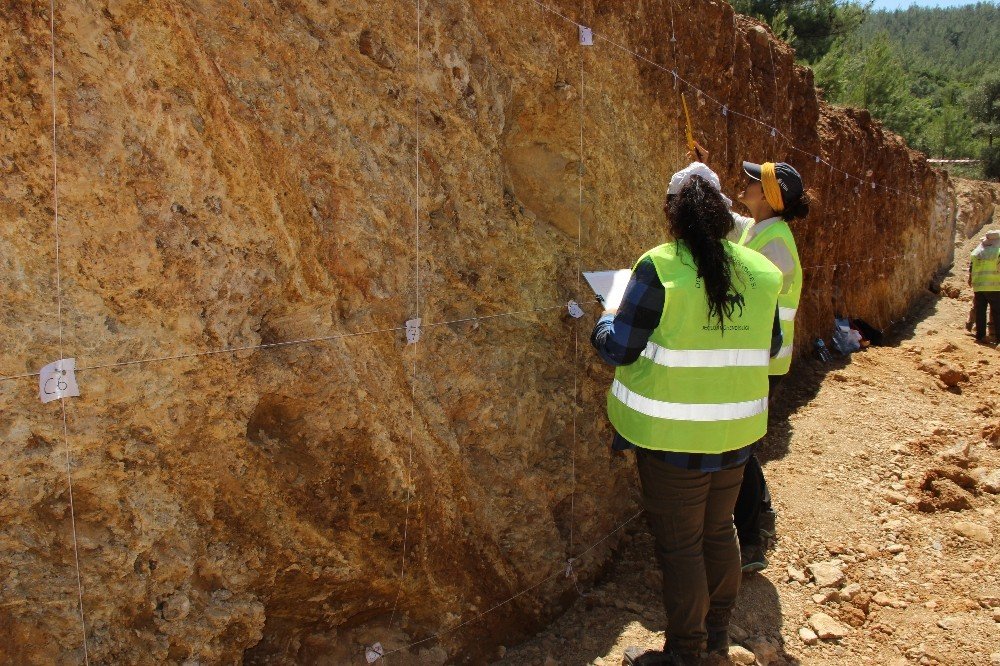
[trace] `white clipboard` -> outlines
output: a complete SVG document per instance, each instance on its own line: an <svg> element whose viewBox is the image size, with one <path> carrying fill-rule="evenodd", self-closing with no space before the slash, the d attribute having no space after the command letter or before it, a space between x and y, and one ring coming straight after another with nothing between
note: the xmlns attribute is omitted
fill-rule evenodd
<svg viewBox="0 0 1000 666"><path fill-rule="evenodd" d="M628 283L632 275L632 270L627 269L619 270L583 272L583 275L589 285L604 305L606 310L617 310L621 303Z"/></svg>

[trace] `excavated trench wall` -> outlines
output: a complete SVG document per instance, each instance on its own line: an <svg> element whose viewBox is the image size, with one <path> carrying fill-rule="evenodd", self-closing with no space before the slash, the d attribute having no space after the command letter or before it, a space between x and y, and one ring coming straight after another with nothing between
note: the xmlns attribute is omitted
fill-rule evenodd
<svg viewBox="0 0 1000 666"><path fill-rule="evenodd" d="M618 535L602 540L635 512L629 463L609 456L602 397L611 377L586 344L596 307L574 321L563 306L586 297L577 270L622 267L665 238L660 203L668 176L685 162L679 92L687 90L696 131L732 195L740 188L739 160L785 159L797 165L819 198L812 216L794 228L807 272L797 347L828 331L836 309L883 324L903 314L951 252L955 203L948 180L862 112L834 110L818 102L810 72L794 65L791 50L722 2L551 2L553 9L595 29L594 46L579 46L577 26L530 1L429 0L415 3L308 0L102 0L55 3L55 106L51 95L48 2L3 3L0 174L0 376L31 373L60 356L77 358L82 397L41 405L35 376L0 381L0 662L80 663L86 647L92 663L347 663L362 660L362 646L378 641L394 653L395 662L484 661L558 613L577 593L561 571L571 556L582 587L608 564ZM873 190L799 151L911 196ZM408 346L399 326L419 314L425 325L420 343ZM310 343L207 354L219 350L347 334ZM530 591L476 621L459 626L528 587ZM56 250L54 180L58 182L59 254ZM59 165L53 178L53 111Z"/></svg>

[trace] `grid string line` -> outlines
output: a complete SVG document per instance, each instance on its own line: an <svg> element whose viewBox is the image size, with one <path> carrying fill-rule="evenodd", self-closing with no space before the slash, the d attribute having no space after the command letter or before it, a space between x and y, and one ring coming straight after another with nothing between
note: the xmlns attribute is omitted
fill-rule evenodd
<svg viewBox="0 0 1000 666"><path fill-rule="evenodd" d="M58 102L56 72L56 61L55 0L50 0L50 48L52 150L53 220L55 253L55 269L57 300L58 348L60 358L64 358L63 306L61 272L61 242L60 235L58 148L57 117L57 106ZM72 474L72 456L69 437L65 397L59 397L65 457L64 461L71 521L72 544L77 586L77 601L85 666L89 666L89 653L83 594L83 589L75 513L75 509Z"/></svg>
<svg viewBox="0 0 1000 666"><path fill-rule="evenodd" d="M350 338L361 337L384 333L406 331L406 326L396 326L349 333L342 333L252 345L227 347L204 351L156 357L135 359L118 362L77 367L75 372L81 372L187 359L224 354L233 354L247 351L264 350L333 341ZM567 308L565 302L560 304L512 311L488 315L468 317L422 324L421 329L427 329L464 323L480 322L510 317L514 317ZM38 377L40 372L32 372L0 377L1 382ZM580 303L582 307L592 302L588 300ZM598 303L595 298L592 303Z"/></svg>

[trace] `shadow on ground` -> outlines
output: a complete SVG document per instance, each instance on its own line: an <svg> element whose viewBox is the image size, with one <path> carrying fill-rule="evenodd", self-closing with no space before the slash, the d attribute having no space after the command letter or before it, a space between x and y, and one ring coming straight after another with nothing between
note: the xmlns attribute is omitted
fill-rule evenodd
<svg viewBox="0 0 1000 666"><path fill-rule="evenodd" d="M811 356L806 356L796 359L789 374L779 387L771 412L767 434L757 453L762 463L783 458L789 453L792 435L789 417L810 403L817 395L827 374L843 369L851 363L852 355L845 356L835 355L831 362L823 363ZM928 292L926 296L915 304L909 313L885 332L885 340L883 346L896 347L913 337L916 327L923 321L934 314L941 297ZM855 354L868 354L867 349Z"/></svg>
<svg viewBox="0 0 1000 666"><path fill-rule="evenodd" d="M543 635L510 651L498 664L502 666L560 664L602 664L616 666L620 663L621 653L630 644L649 649L662 649L666 622L660 593L662 580L653 552L653 539L639 521L625 538L626 543L619 560L607 579L598 581L577 600L568 611L555 621ZM799 663L785 652L781 634L783 615L777 588L766 578L755 574L744 576L734 615L734 637L742 640L748 634L758 641L766 641L774 652L782 657L784 664L794 665ZM757 645L757 649L768 650L768 646ZM715 663L729 663L723 659Z"/></svg>

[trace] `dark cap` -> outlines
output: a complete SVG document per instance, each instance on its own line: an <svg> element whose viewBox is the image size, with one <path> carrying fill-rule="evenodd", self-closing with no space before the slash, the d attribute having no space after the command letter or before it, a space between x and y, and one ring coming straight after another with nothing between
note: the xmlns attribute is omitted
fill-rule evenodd
<svg viewBox="0 0 1000 666"><path fill-rule="evenodd" d="M802 196L804 189L804 185L800 175L795 168L785 162L777 162L775 166L775 175L782 192L782 199L786 205L794 202ZM745 172L749 177L755 180L761 180L761 164L743 161L742 165Z"/></svg>

